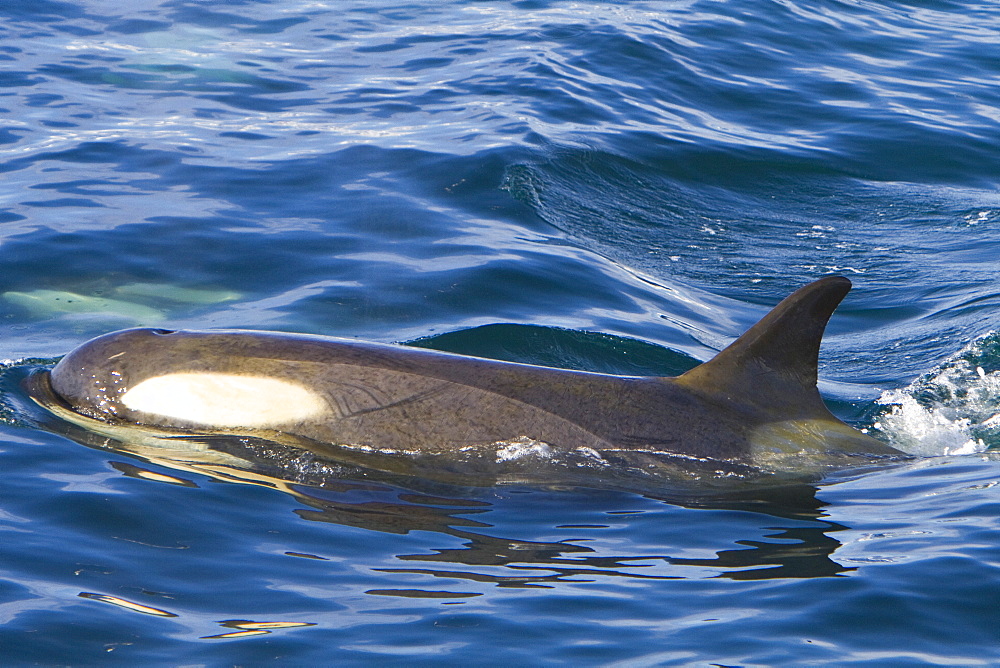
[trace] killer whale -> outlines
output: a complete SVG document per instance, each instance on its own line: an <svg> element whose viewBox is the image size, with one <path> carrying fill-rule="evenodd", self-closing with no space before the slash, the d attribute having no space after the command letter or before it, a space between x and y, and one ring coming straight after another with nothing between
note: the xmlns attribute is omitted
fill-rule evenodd
<svg viewBox="0 0 1000 668"><path fill-rule="evenodd" d="M592 462L654 473L746 476L756 472L813 471L900 456L901 452L842 423L825 405L816 386L820 344L828 319L852 287L848 278L830 275L799 289L712 359L677 377L627 377L496 361L409 347L307 335L235 330L193 331L141 328L109 333L86 342L62 358L53 369L29 376L28 392L40 405L101 432L135 428L177 435L188 433L241 435L292 444L336 460L347 460L387 470L408 459L430 460L430 467L485 466L497 477L524 454L570 456L577 465Z"/></svg>

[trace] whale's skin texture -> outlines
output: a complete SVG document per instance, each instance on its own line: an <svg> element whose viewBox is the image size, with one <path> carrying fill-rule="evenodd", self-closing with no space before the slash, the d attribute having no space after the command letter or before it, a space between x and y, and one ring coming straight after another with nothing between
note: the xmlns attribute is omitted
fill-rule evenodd
<svg viewBox="0 0 1000 668"><path fill-rule="evenodd" d="M447 459L480 447L533 442L555 452L589 452L638 464L665 459L724 472L760 465L776 468L799 466L803 456L893 456L900 453L838 420L825 406L816 387L818 349L827 320L852 286L844 277L827 277L799 289L715 358L678 377L624 377L489 360L403 346L317 336L255 331L177 331L141 328L101 335L70 352L51 370L48 380L53 395L75 413L109 423L231 434L279 434L309 442L385 453L431 455Z"/></svg>

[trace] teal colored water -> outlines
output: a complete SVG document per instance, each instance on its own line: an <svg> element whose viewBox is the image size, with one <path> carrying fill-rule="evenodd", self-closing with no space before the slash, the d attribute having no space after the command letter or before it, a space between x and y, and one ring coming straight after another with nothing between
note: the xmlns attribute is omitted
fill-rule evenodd
<svg viewBox="0 0 1000 668"><path fill-rule="evenodd" d="M0 354L4 359L0 437L0 656L4 665L787 665L981 665L999 662L1000 538L1000 425L1000 9L993 3L928 1L427 2L107 1L6 0L0 7ZM191 465L40 423L17 381L93 336L130 325L273 329L409 343L504 359L616 373L676 374L713 355L793 289L829 272L848 275L856 286L831 323L822 353L821 390L837 415L915 455L913 460L774 489L638 491L546 486L451 487L422 480L367 481L306 457L239 477L222 466Z"/></svg>

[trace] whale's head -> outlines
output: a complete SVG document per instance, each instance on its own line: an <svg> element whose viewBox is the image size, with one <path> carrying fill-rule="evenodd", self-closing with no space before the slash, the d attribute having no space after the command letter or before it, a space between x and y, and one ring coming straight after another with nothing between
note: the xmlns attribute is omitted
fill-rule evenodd
<svg viewBox="0 0 1000 668"><path fill-rule="evenodd" d="M277 429L322 415L327 409L326 399L282 369L280 361L258 350L260 337L204 332L194 332L147 328L137 328L110 333L87 342L66 355L51 371L50 380L52 391L74 410L84 415L102 420L187 428Z"/></svg>

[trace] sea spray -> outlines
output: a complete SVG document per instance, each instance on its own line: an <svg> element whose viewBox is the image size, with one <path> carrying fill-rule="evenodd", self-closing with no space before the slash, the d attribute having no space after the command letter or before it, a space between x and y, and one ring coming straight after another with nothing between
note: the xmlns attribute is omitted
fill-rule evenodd
<svg viewBox="0 0 1000 668"><path fill-rule="evenodd" d="M891 408L874 422L873 427L885 435L893 446L911 454L925 456L971 454L1000 446L1000 333L994 332L975 341L932 372L919 378L907 387L883 392L877 403Z"/></svg>

